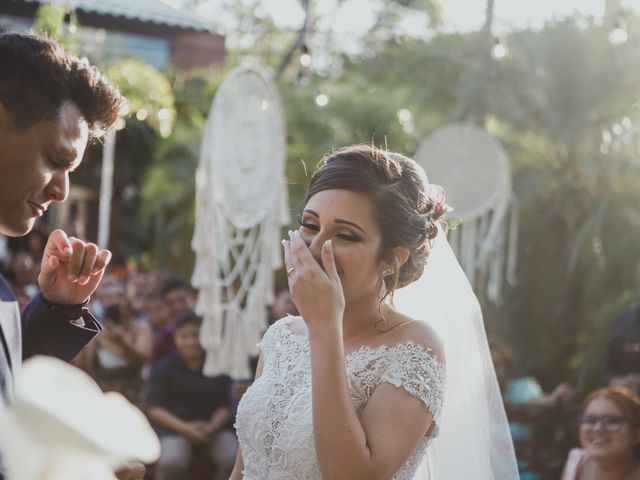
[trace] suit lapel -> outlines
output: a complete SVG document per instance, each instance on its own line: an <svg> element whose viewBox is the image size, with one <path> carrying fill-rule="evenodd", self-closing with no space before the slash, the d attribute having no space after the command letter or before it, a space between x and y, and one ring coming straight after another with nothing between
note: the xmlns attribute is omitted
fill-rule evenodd
<svg viewBox="0 0 640 480"><path fill-rule="evenodd" d="M0 275L0 376L0 388L6 395L9 399L13 397L13 377L18 371L20 367L22 354L21 325L20 314L17 303L9 287Z"/></svg>

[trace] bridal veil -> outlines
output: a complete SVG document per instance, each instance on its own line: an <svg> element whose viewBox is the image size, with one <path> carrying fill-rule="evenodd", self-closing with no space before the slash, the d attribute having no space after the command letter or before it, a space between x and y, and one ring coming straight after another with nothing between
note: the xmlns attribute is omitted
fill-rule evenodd
<svg viewBox="0 0 640 480"><path fill-rule="evenodd" d="M424 273L419 280L395 292L395 304L398 310L417 319L426 321L436 330L444 344L446 359L446 387L443 409L440 417L439 436L433 440L415 480L431 479L442 480L514 480L518 478L516 461L503 403L491 359L479 303L445 236L441 228L434 242Z"/></svg>

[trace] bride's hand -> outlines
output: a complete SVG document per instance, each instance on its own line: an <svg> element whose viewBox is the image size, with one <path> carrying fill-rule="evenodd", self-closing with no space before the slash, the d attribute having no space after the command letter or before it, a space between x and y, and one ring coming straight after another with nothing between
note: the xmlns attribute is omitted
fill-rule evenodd
<svg viewBox="0 0 640 480"><path fill-rule="evenodd" d="M298 231L289 232L290 241L283 240L285 263L287 271L291 297L298 310L305 321L309 330L319 328L341 328L342 317L345 303L341 282L337 272L332 247L331 240L326 240L321 249L322 268L313 256Z"/></svg>

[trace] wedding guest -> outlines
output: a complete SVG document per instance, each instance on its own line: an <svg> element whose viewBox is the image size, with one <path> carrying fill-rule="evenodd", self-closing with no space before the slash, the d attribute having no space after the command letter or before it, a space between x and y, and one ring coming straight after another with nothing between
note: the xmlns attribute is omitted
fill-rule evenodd
<svg viewBox="0 0 640 480"><path fill-rule="evenodd" d="M231 429L232 416L230 407L231 393L231 380L228 376L206 377L202 372L205 354L199 342L201 319L192 312L185 312L175 324L174 337L177 351L160 360L154 367L150 378L147 401L149 418L156 427L161 440L161 456L155 468L156 480L179 480L188 478L188 468L195 450L199 450L208 456L215 466L214 480L227 480L232 469L236 453L236 439Z"/></svg>
<svg viewBox="0 0 640 480"><path fill-rule="evenodd" d="M640 304L634 304L625 310L616 317L608 340L605 361L605 383L613 385L625 386L640 394Z"/></svg>
<svg viewBox="0 0 640 480"><path fill-rule="evenodd" d="M148 322L135 318L122 281L115 281L102 286L99 290L103 308L103 319L104 329L101 335L95 339L79 357L77 364L92 376L104 391L116 391L121 393L133 403L139 404L142 385L142 378L141 373L143 365L151 359L153 344L153 335Z"/></svg>
<svg viewBox="0 0 640 480"><path fill-rule="evenodd" d="M581 448L572 450L568 457L561 480L640 480L640 397L631 390L624 387L610 386L592 392L583 402L578 423Z"/></svg>
<svg viewBox="0 0 640 480"><path fill-rule="evenodd" d="M162 288L161 295L167 311L168 319L155 333L152 360L153 365L161 358L175 351L174 334L175 323L178 317L184 313L193 310L195 306L195 296L192 289L183 281L176 278L172 278L167 281Z"/></svg>

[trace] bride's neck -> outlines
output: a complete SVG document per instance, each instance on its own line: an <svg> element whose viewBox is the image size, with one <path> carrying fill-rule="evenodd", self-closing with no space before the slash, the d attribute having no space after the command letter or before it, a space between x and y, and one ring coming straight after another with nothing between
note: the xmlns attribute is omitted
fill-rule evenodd
<svg viewBox="0 0 640 480"><path fill-rule="evenodd" d="M377 301L373 303L371 300L348 305L345 309L343 317L343 337L345 341L349 341L367 337L375 332L375 324L381 317L381 313L386 316L388 312L388 306L384 304L378 305Z"/></svg>

